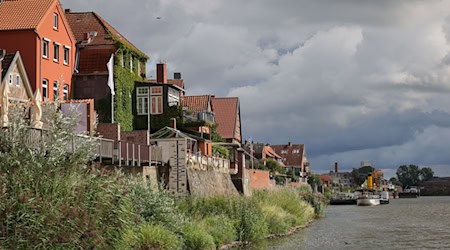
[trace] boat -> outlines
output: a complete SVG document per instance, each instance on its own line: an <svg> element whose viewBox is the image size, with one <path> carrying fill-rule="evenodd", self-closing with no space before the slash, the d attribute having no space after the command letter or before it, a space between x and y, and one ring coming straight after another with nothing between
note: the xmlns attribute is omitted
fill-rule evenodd
<svg viewBox="0 0 450 250"><path fill-rule="evenodd" d="M356 203L356 197L351 193L337 193L330 198L330 205L355 205Z"/></svg>
<svg viewBox="0 0 450 250"><path fill-rule="evenodd" d="M390 195L388 191L381 191L380 194L380 204L389 204L389 195Z"/></svg>
<svg viewBox="0 0 450 250"><path fill-rule="evenodd" d="M420 189L414 186L407 186L404 191L399 193L399 198L418 198L420 195Z"/></svg>
<svg viewBox="0 0 450 250"><path fill-rule="evenodd" d="M357 205L360 206L369 206L380 205L380 195L374 193L370 191L364 191L357 199Z"/></svg>
<svg viewBox="0 0 450 250"><path fill-rule="evenodd" d="M357 205L360 206L371 206L380 205L380 195L376 193L373 189L373 181L372 176L369 172L367 179L367 188L362 190L359 195L357 199Z"/></svg>

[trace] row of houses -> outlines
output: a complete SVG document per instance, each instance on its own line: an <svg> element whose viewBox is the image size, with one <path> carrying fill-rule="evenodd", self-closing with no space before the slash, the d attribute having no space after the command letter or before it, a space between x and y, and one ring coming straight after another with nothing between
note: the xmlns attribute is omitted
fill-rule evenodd
<svg viewBox="0 0 450 250"><path fill-rule="evenodd" d="M141 164L140 157L141 145L154 145L162 148L159 161L165 160L178 177L183 169L174 166L174 156L169 154L176 144L164 148L166 140L177 139L178 143L183 140L183 159L188 161L200 156L212 158L219 157L218 148L225 148L229 154L222 153L221 157L226 159L232 178L239 190L243 190L242 186L245 181L245 169L251 167L251 161L275 157L287 167L294 169L293 173L299 177L298 183L306 183L310 170L303 144L274 145L261 147L261 156L257 150L249 149L243 144L240 105L239 97L217 97L213 95L186 96L186 86L180 72L173 72L173 77L169 76L166 63L156 64L156 78L148 79L146 65L150 58L125 37L103 18L95 12L74 12L69 9L63 9L58 0L2 0L0 4L0 12L2 16L0 24L0 53L2 93L8 97L9 102L27 102L36 105L38 99L46 103L74 103L78 105L78 112L82 115L79 132L85 132L92 135L98 134L115 142L111 149L110 164L127 165ZM153 159L149 151L148 167ZM177 150L175 158L178 162L180 157ZM139 153L133 152L136 147Z"/></svg>

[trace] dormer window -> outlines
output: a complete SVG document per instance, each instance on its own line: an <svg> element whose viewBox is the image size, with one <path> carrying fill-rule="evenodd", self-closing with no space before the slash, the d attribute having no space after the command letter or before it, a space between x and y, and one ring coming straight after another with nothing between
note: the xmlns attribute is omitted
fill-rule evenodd
<svg viewBox="0 0 450 250"><path fill-rule="evenodd" d="M55 13L53 15L53 29L58 30L58 15L59 14Z"/></svg>

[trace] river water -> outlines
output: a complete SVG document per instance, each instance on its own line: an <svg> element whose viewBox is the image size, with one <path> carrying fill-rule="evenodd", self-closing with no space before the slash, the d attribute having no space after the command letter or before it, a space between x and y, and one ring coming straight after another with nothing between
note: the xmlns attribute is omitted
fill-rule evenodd
<svg viewBox="0 0 450 250"><path fill-rule="evenodd" d="M325 217L317 220L307 228L302 230L295 234L287 237L259 242L247 248L252 250L261 249L379 249L450 249L450 197L422 197L415 199L400 199L390 200L390 204L371 207L362 207L354 205L331 206L327 208Z"/></svg>

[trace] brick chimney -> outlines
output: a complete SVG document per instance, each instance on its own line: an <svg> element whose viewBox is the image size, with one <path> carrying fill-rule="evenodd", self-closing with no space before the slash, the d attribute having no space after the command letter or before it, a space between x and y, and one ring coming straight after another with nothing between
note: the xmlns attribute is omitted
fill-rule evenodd
<svg viewBox="0 0 450 250"><path fill-rule="evenodd" d="M66 8L68 9L65 9L65 13L71 13L71 9L70 8Z"/></svg>
<svg viewBox="0 0 450 250"><path fill-rule="evenodd" d="M160 83L167 83L167 69L166 64L162 63L158 63L157 66L157 82Z"/></svg>
<svg viewBox="0 0 450 250"><path fill-rule="evenodd" d="M174 129L177 129L176 122L176 118L172 118L171 117L169 126Z"/></svg>

